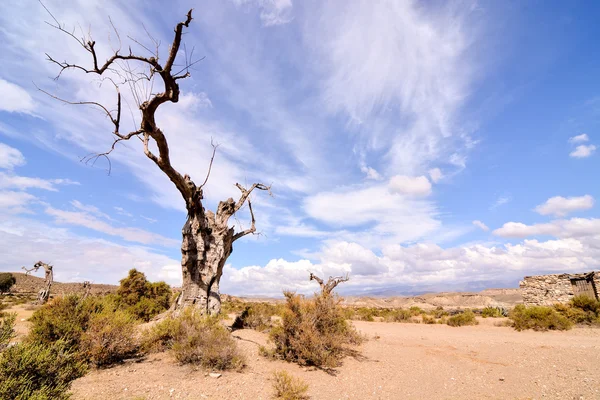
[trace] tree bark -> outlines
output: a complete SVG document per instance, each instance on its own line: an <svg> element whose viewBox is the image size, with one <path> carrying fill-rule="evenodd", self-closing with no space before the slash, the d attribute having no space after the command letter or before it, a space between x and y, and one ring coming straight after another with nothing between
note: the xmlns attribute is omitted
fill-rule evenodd
<svg viewBox="0 0 600 400"><path fill-rule="evenodd" d="M220 280L226 260L232 252L233 246L234 229L226 226L217 226L214 216L210 211L205 215L196 212L188 216L182 231L183 240L181 248L182 258L182 292L177 300L176 309L192 306L204 313L211 315L217 315L221 309L221 301L219 291Z"/></svg>

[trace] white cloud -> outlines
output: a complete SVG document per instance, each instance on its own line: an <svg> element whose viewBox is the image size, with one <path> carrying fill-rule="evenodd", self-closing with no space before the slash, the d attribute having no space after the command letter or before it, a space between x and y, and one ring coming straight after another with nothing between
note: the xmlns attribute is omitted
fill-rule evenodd
<svg viewBox="0 0 600 400"><path fill-rule="evenodd" d="M509 196L501 196L493 202L490 206L489 209L492 211L499 207L508 203L513 199Z"/></svg>
<svg viewBox="0 0 600 400"><path fill-rule="evenodd" d="M129 269L136 268L146 273L150 280L166 279L170 284L181 285L181 267L179 261L155 252L145 247L116 244L105 240L74 235L62 228L37 222L31 219L16 219L0 222L0 271L18 271L21 265L31 266L35 262L41 259L54 265L55 280L65 282L89 280L96 283L109 283L114 284L124 277ZM179 269L179 275L175 272Z"/></svg>
<svg viewBox="0 0 600 400"><path fill-rule="evenodd" d="M591 209L594 205L594 199L590 194L578 197L573 197L565 198L561 196L558 196L550 198L544 203L536 206L534 210L541 215L552 215L558 217L563 217L570 213L575 211Z"/></svg>
<svg viewBox="0 0 600 400"><path fill-rule="evenodd" d="M438 168L433 168L428 171L430 177L433 182L436 183L440 181L444 176L440 169Z"/></svg>
<svg viewBox="0 0 600 400"><path fill-rule="evenodd" d="M568 141L571 143L579 143L586 142L590 139L589 138L587 134L582 134L576 136L570 137Z"/></svg>
<svg viewBox="0 0 600 400"><path fill-rule="evenodd" d="M489 227L483 223L484 222L477 220L475 220L471 223L475 226L479 228L484 231L489 231Z"/></svg>
<svg viewBox="0 0 600 400"><path fill-rule="evenodd" d="M261 10L260 14L260 18L264 26L274 26L286 24L292 21L293 17L292 10L293 12L293 4L291 0L233 0L234 3L239 6L244 5L252 5L256 6Z"/></svg>
<svg viewBox="0 0 600 400"><path fill-rule="evenodd" d="M64 224L80 226L100 232L108 235L120 237L125 240L145 244L153 244L166 247L176 247L180 245L179 241L169 238L163 236L158 234L133 227L115 227L105 222L98 219L89 212L69 211L60 210L52 207L46 207L45 213L55 218L55 222L59 224Z"/></svg>
<svg viewBox="0 0 600 400"><path fill-rule="evenodd" d="M15 189L24 190L33 188L51 191L55 191L59 190L54 185L61 184L74 184L78 185L80 183L65 179L48 179L37 178L18 176L18 175L0 172L0 189Z"/></svg>
<svg viewBox="0 0 600 400"><path fill-rule="evenodd" d="M392 192L412 196L427 196L431 194L431 184L428 179L424 176L412 177L400 175L396 175L390 179L389 187Z"/></svg>
<svg viewBox="0 0 600 400"><path fill-rule="evenodd" d="M522 238L530 236L543 235L548 235L563 238L573 238L586 237L600 235L600 219L590 218L591 219L581 218L573 218L569 219L557 220L548 223L544 223L529 225L517 222L510 222L506 223L500 228L493 231L495 235L509 238Z"/></svg>
<svg viewBox="0 0 600 400"><path fill-rule="evenodd" d="M468 96L473 78L476 24L469 20L472 7L438 7L434 13L414 1L320 1L321 8L315 11L321 17L313 23L306 24L305 41L315 54L318 64L315 68L323 75L325 85L322 89L322 102L330 113L344 115L357 131L365 135L366 148L386 152L386 171L388 175L397 174L415 175L424 173L429 163L436 161L463 165L466 159L461 145L469 141L467 129L459 129L461 106Z"/></svg>
<svg viewBox="0 0 600 400"><path fill-rule="evenodd" d="M3 211L11 214L24 213L32 212L27 206L31 203L37 201L36 197L30 194L25 192L9 191L0 191L0 213Z"/></svg>
<svg viewBox="0 0 600 400"><path fill-rule="evenodd" d="M0 111L31 113L35 108L34 102L32 98L28 93L28 92L21 87L15 84L2 79L0 79L0 93L3 93L0 97Z"/></svg>
<svg viewBox="0 0 600 400"><path fill-rule="evenodd" d="M570 153L570 157L579 158L586 158L590 156L594 153L596 149L595 145L589 144L591 145L581 145L577 146L575 150Z"/></svg>
<svg viewBox="0 0 600 400"><path fill-rule="evenodd" d="M323 192L307 197L304 202L304 211L312 218L336 228L345 228L360 229L356 231L339 231L330 234L340 240L353 241L376 248L386 243L400 243L417 240L439 229L442 225L435 217L437 212L435 207L428 201L404 196L391 192L386 185L381 185L358 187L347 187L333 192Z"/></svg>
<svg viewBox="0 0 600 400"><path fill-rule="evenodd" d="M519 244L489 245L476 244L444 249L431 243L421 243L410 246L391 245L384 247L381 255L376 255L369 250L352 243L336 243L322 251L318 263L307 260L291 261L280 259L271 260L264 267L252 266L235 269L226 265L221 286L226 293L281 296L282 290L295 290L301 293L311 293L319 288L313 283L308 281L309 270L323 277L350 274L350 281L338 287L338 290L356 294L373 292L377 293L383 290L401 291L406 289L429 290L444 290L450 281L466 288L475 281L496 282L517 281L525 275L531 275L540 272L582 272L594 267L600 254L600 240L596 238L585 239L566 238L542 242L535 240L525 240ZM367 274L359 274L362 267Z"/></svg>
<svg viewBox="0 0 600 400"><path fill-rule="evenodd" d="M26 162L24 157L19 150L0 142L0 168L7 169L12 169L12 168L24 165Z"/></svg>

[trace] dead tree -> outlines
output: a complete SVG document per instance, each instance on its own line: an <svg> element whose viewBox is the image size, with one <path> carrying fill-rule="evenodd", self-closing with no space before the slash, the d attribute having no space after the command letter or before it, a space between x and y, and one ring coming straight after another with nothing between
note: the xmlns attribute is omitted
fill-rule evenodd
<svg viewBox="0 0 600 400"><path fill-rule="evenodd" d="M38 292L37 303L41 305L45 304L48 300L50 296L50 291L53 281L53 266L52 266L41 261L39 261L34 264L33 268L29 269L23 266L22 269L26 271L26 275L30 274L33 271L37 272L41 266L45 271L44 287Z"/></svg>
<svg viewBox="0 0 600 400"><path fill-rule="evenodd" d="M189 68L199 60L193 61L186 58L184 67L175 67L182 40L182 34L192 21L192 9L183 21L175 26L173 39L164 63L159 54L159 42L148 34L155 45L155 50L151 50L136 40L131 39L147 51L151 52L153 56L144 56L133 52L131 47L123 54L119 48L102 63L96 52L96 43L90 36L80 38L60 24L53 15L51 25L79 43L90 56L91 66L85 66L57 60L47 55L48 60L59 67L58 79L64 71L82 72L112 83L116 89L116 107L112 109L94 101L72 102L42 91L56 99L69 104L89 105L98 107L114 125L112 133L114 141L109 151L86 157L85 162L103 157L110 163L108 156L119 142L137 139L142 143L144 154L169 178L184 199L187 212L187 219L182 230L182 291L175 308L193 306L206 313L215 314L220 312L221 305L219 285L225 263L233 250L233 242L256 231L250 195L255 190L270 191L270 186L255 182L247 188L238 183L234 184L241 192L237 201L232 198L219 202L216 212L206 210L203 205L203 186L207 183L217 146L214 146L206 177L201 185L197 185L190 176L175 169L171 161L167 136L156 123L155 116L160 106L168 102L178 103L180 95L179 81L190 76ZM128 132L121 132L122 102L121 87L130 88L132 96L137 102L141 118L140 125ZM250 228L237 232L229 224L230 218L239 211L247 203L251 219ZM135 85L144 81L150 88L146 97L141 96ZM158 93L152 93L152 87L163 86ZM119 32L113 26L116 36L120 40ZM160 84L154 84L155 77Z"/></svg>
<svg viewBox="0 0 600 400"><path fill-rule="evenodd" d="M84 281L83 284L83 293L82 300L85 300L89 295L91 291L91 282L89 281Z"/></svg>
<svg viewBox="0 0 600 400"><path fill-rule="evenodd" d="M320 278L312 273L310 273L310 281L315 280L320 285L321 289L321 294L324 296L329 296L336 286L340 284L349 280L349 276L347 275L343 277L342 276L338 277L331 277L331 275L326 283Z"/></svg>

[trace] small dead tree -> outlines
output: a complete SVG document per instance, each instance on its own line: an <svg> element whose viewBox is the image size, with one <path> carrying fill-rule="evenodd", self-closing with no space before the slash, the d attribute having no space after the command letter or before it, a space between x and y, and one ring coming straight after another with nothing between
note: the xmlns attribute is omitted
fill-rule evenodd
<svg viewBox="0 0 600 400"><path fill-rule="evenodd" d="M48 61L59 67L58 79L64 71L78 72L100 77L101 81L107 81L114 85L116 92L116 106L112 109L94 101L75 102L62 99L39 89L57 100L70 104L97 106L113 124L112 133L114 140L110 149L104 153L94 154L84 158L86 162L104 158L108 161L110 170L110 161L108 157L118 143L138 138L143 146L144 154L169 178L184 199L187 212L187 219L182 230L182 290L174 309L193 306L208 314L218 314L221 308L219 285L225 263L233 250L233 243L243 237L256 232L255 221L250 196L254 190L269 191L271 187L258 182L247 187L235 183L241 194L237 201L232 198L219 202L216 212L206 210L203 204L203 188L209 177L217 146L213 144L213 151L206 177L201 185L197 185L190 176L175 169L171 161L167 136L156 123L155 114L164 103L178 103L180 95L179 81L190 76L190 67L201 60L188 60L187 52L184 66L175 67L182 43L182 34L192 21L192 9L183 21L176 24L173 39L164 63L159 55L159 41L148 35L155 45L153 51L134 39L130 39L153 55L149 56L134 53L130 46L127 52L122 53L120 47L102 63L99 59L96 49L96 43L89 34L81 38L68 30L48 11L53 21L48 23L74 40L90 55L91 67L56 60L46 53ZM129 88L138 106L142 122L131 131L122 133L122 106L121 87ZM237 232L229 224L230 219L247 203L251 219L250 228ZM137 90L137 85L145 82L147 91ZM152 92L157 86L162 86L158 93ZM118 31L113 27L117 38L121 41Z"/></svg>
<svg viewBox="0 0 600 400"><path fill-rule="evenodd" d="M329 296L332 292L340 283L347 282L349 279L348 273L346 276L334 277L329 277L327 282L325 282L320 278L314 274L310 272L310 281L315 280L320 285L321 289L321 294L324 296Z"/></svg>
<svg viewBox="0 0 600 400"><path fill-rule="evenodd" d="M53 266L52 266L41 261L39 261L34 264L33 268L29 269L23 266L22 269L26 271L26 275L28 275L33 271L37 272L41 266L43 267L45 272L44 287L38 292L37 303L41 305L45 304L48 300L50 296L50 291L53 281Z"/></svg>
<svg viewBox="0 0 600 400"><path fill-rule="evenodd" d="M83 291L84 293L82 297L82 300L85 300L89 295L91 291L91 282L89 281L84 281L83 284Z"/></svg>

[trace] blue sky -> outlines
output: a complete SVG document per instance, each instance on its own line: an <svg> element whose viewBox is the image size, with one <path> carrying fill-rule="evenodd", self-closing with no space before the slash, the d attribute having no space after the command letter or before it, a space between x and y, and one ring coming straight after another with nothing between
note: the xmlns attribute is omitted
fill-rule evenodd
<svg viewBox="0 0 600 400"><path fill-rule="evenodd" d="M80 36L91 33L103 58L120 45L107 17L118 28L122 48L146 52L128 36L147 46L153 46L145 28L161 43L161 55L166 55L175 24L193 7L195 18L183 38L188 51L206 59L194 66L191 77L181 82L181 102L164 106L156 117L170 144L175 168L201 183L210 160L211 138L220 144L205 195L208 208L236 193L235 182L272 184L273 197L258 192L253 198L259 235L238 240L221 280L224 293L277 296L285 288L309 293L308 270L322 275L351 274L345 293L385 294L516 285L521 276L545 272L585 271L598 268L600 253L597 174L600 164L596 148L600 143L600 56L598 49L600 6L597 2L490 2L328 1L266 0L176 1L166 9L158 2L95 0L49 0L44 2L60 22ZM13 271L40 259L55 264L56 280L116 283L132 266L177 286L180 280L179 240L186 212L177 191L132 140L112 153L110 176L102 159L93 166L80 162L82 156L110 148L110 122L94 108L64 105L36 90L36 86L72 101L95 100L114 107L115 95L110 86L74 70L53 81L58 71L43 55L89 65L88 54L73 40L48 26L49 15L37 1L7 1L0 4L0 50L4 56L0 75L0 270ZM128 124L139 122L135 97L126 92ZM247 228L250 217L244 209L236 223ZM137 93L142 98L153 88L140 86Z"/></svg>

